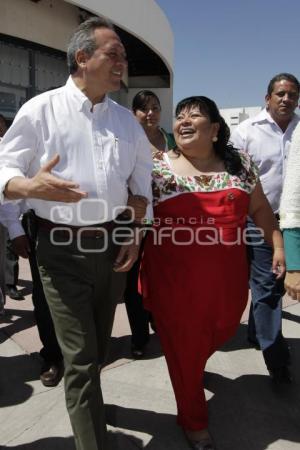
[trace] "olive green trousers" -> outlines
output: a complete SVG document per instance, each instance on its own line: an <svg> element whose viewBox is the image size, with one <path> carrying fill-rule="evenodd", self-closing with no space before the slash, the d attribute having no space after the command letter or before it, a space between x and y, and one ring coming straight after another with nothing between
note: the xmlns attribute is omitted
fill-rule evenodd
<svg viewBox="0 0 300 450"><path fill-rule="evenodd" d="M74 435L77 450L107 450L106 441L106 423L98 367L103 364L106 358L113 323L115 308L118 302L122 297L126 281L126 273L117 273L113 271L113 264L120 248L112 243L110 235L107 243L103 238L81 238L79 244L75 238L68 244L65 239L55 239L55 243L50 241L50 233L42 230L38 233L37 246L37 259L45 293L50 309L59 343L63 354L65 367L64 378L66 403Z"/></svg>

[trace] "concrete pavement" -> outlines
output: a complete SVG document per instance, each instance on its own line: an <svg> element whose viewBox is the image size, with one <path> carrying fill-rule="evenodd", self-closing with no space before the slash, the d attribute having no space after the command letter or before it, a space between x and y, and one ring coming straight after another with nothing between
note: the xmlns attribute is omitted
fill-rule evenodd
<svg viewBox="0 0 300 450"><path fill-rule="evenodd" d="M294 383L290 386L275 389L271 384L260 352L249 347L245 340L246 325L242 322L236 337L212 357L207 364L205 381L210 413L210 429L219 450L295 450L300 448L300 304L286 299L284 311L284 334L288 338L292 351ZM20 285L26 295L25 301L13 301L9 299L6 306L7 314L0 322L0 448L10 450L74 450L73 438L64 400L63 383L55 388L45 388L39 381L40 362L38 352L40 345L33 318L30 296L30 277L27 264L23 260L21 264ZM152 336L145 359L136 361L130 358L130 334L124 304L117 307L109 364L102 372L102 385L107 411L110 450L132 450L142 448L149 450L189 450L181 431L176 424L176 407L164 359L156 335Z"/></svg>

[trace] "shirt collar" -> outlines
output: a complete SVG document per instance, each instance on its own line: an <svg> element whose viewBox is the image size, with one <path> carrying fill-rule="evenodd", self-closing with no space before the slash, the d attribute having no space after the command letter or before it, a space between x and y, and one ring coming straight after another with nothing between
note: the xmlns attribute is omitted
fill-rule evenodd
<svg viewBox="0 0 300 450"><path fill-rule="evenodd" d="M265 122L266 121L271 123L275 123L274 121L266 109L267 108L263 108L260 112L260 113L256 115L253 119L253 123Z"/></svg>
<svg viewBox="0 0 300 450"><path fill-rule="evenodd" d="M90 112L91 111L93 106L92 103L86 95L77 87L72 78L71 75L70 75L66 83L66 88L68 92L70 92L71 95L77 106L79 112L87 108ZM106 94L103 100L103 101L94 105L94 111L98 111L101 112L106 110L108 106L108 97Z"/></svg>
<svg viewBox="0 0 300 450"><path fill-rule="evenodd" d="M252 123L258 123L267 122L275 124L278 128L278 125L274 120L266 109L265 107L258 115L254 117ZM298 122L299 120L299 118L296 113L294 113L292 118L291 121L290 121L287 129L293 124Z"/></svg>

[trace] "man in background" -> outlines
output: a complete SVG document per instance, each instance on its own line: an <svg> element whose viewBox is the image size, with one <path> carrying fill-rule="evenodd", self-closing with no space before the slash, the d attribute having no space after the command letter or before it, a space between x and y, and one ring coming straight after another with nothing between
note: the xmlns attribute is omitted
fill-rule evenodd
<svg viewBox="0 0 300 450"><path fill-rule="evenodd" d="M17 283L19 270L18 261L18 256L14 253L12 243L8 231L2 227L0 231L1 251L4 245L4 253L1 257L5 273L1 275L2 283L5 278L5 291L9 296L11 298L17 300L23 300L24 298L21 293L17 289L16 285ZM1 113L0 116L0 142L8 128L5 118ZM9 209L9 215L11 212Z"/></svg>
<svg viewBox="0 0 300 450"><path fill-rule="evenodd" d="M243 122L234 130L231 139L235 147L239 148L248 152L258 166L262 186L275 215L279 219L279 204L283 184L285 163L288 153L292 134L299 120L294 111L298 104L299 94L299 82L296 77L288 73L280 73L272 78L269 83L265 99L266 107L258 115ZM284 288L282 280L277 280L271 269L272 265L272 248L265 242L261 245L255 245L255 238L249 247L251 262L250 287L252 299L248 327L248 341L262 350L264 359L272 380L277 383L288 383L292 380L289 371L290 357L288 345L282 334L282 297L284 293ZM248 220L248 227L251 231L251 237L255 233L260 234L252 221Z"/></svg>
<svg viewBox="0 0 300 450"><path fill-rule="evenodd" d="M5 311L4 310L6 290L5 279L6 257L7 232L4 225L3 217L1 217L2 208L0 206L0 315L4 315ZM2 114L0 114L0 143L4 135L7 130L6 120Z"/></svg>

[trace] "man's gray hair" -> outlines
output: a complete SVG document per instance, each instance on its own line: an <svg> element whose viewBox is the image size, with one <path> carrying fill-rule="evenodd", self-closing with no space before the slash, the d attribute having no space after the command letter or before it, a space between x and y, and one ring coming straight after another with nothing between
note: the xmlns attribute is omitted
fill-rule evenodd
<svg viewBox="0 0 300 450"><path fill-rule="evenodd" d="M69 69L69 73L73 74L77 71L78 67L76 60L76 52L79 50L83 50L88 56L92 56L97 47L95 41L94 35L94 31L98 28L106 28L114 30L113 24L108 20L104 18L100 17L92 17L80 24L80 25L75 31L69 43L67 51L67 62Z"/></svg>

